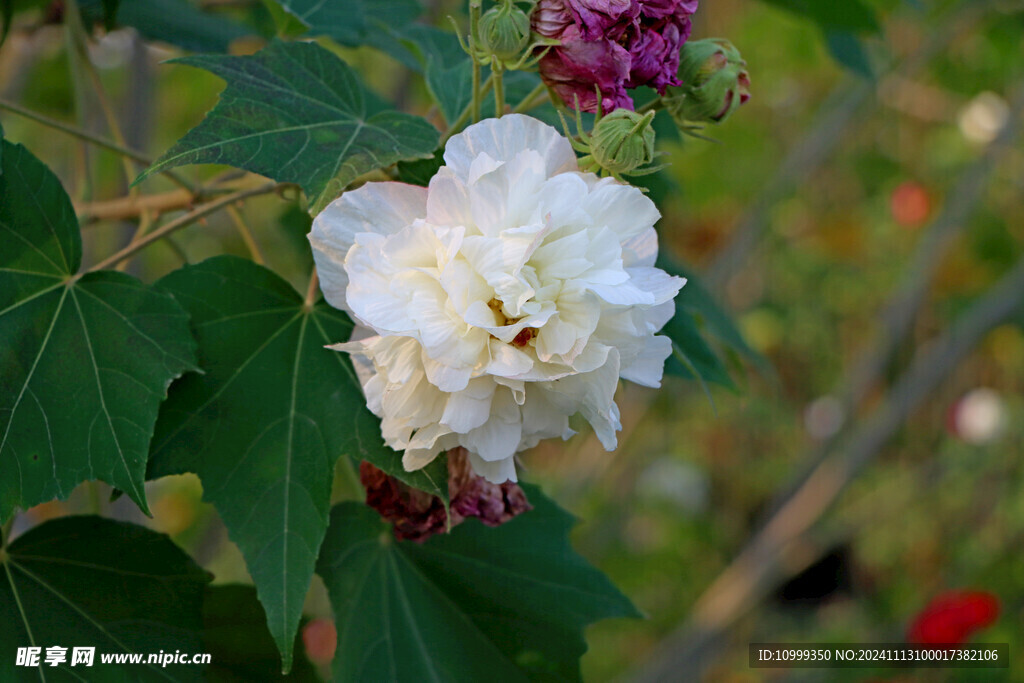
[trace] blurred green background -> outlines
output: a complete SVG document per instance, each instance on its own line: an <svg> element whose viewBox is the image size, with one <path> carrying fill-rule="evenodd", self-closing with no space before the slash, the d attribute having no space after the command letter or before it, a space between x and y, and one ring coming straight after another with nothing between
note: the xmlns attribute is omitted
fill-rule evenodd
<svg viewBox="0 0 1024 683"><path fill-rule="evenodd" d="M1024 148L1016 135L1024 99L1024 2L874 0L882 30L863 42L875 76L870 80L836 64L818 27L800 16L755 0L705 0L694 20L694 37L729 37L748 61L755 97L724 124L704 131L718 142L661 136L672 165L660 189L662 246L691 267L732 314L752 347L768 360L764 365L732 359L736 390L670 378L659 392L626 385L618 393L624 426L618 451L608 455L588 433L525 454L526 476L581 518L575 546L629 595L649 619L608 621L591 628L583 675L594 682L657 674L659 662L686 662L677 680L1024 680L1024 331L1024 312L988 332L960 363L934 369L940 382L867 453L865 467L841 487L834 505L797 507L797 521L765 562L730 566L817 459L849 453L847 438L870 426L915 357L943 335L1021 258L1024 238ZM1012 644L1009 671L755 670L746 662L749 642L900 642L914 616L936 595L961 587L990 591L1002 602L1000 618L974 640ZM199 121L223 85L207 72L160 63L182 50L126 29L98 33L89 49L127 143L154 158ZM263 196L174 235L131 262L128 269L149 283L175 267L221 253L252 255L243 235L249 232L266 264L301 289L311 261L304 235L310 221L297 202ZM68 53L51 4L19 14L0 54L0 99L108 136L102 104ZM109 488L84 484L67 502L40 505L19 519L20 528L61 514L98 510L167 532L222 582L247 581L244 564L193 477L173 477L147 485L154 517L146 520L128 500L108 502ZM128 189L120 157L0 109L6 137L24 144L59 173L82 215L87 264L125 243L137 229L137 217L100 218ZM364 74L372 87L410 112L432 115L422 81L376 50L333 47ZM209 24L206 39L238 53L255 51L274 24L260 2L205 0L203 9L250 29L234 32ZM908 330L870 372L860 362L886 339L885 316L909 281L915 283L918 303L901 318ZM330 616L326 597L317 579L306 606L309 616ZM142 195L172 192L174 186L159 177L141 186ZM198 182L225 169L189 166L181 174ZM454 3L434 3L438 22Z"/></svg>

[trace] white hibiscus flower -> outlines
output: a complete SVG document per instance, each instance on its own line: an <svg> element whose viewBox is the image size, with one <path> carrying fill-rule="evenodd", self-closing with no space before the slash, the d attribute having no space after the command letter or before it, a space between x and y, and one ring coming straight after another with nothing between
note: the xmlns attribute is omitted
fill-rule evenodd
<svg viewBox="0 0 1024 683"><path fill-rule="evenodd" d="M614 394L620 378L657 388L672 344L656 334L674 313L673 299L685 281L654 267L658 243L653 225L661 217L654 204L635 187L580 171L569 141L550 126L524 115L510 115L477 123L447 142L443 166L426 189L396 182L370 183L339 198L316 217L310 237L322 288L328 303L349 313L358 326L351 341L330 347L352 354L371 411L381 418L384 442L403 453L406 470L422 468L447 449L464 446L475 471L495 483L516 479L513 455L549 437L570 437L569 416L579 413L590 422L605 449L614 450L620 423Z"/></svg>

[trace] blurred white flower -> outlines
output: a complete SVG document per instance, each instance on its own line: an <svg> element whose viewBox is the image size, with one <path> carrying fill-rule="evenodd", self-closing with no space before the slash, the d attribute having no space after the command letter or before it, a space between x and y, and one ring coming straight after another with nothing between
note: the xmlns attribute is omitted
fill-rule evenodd
<svg viewBox="0 0 1024 683"><path fill-rule="evenodd" d="M845 421L846 413L842 402L834 396L825 396L817 398L804 409L804 421L805 429L812 438L822 440L829 438L837 433Z"/></svg>
<svg viewBox="0 0 1024 683"><path fill-rule="evenodd" d="M995 390L983 387L972 390L959 399L953 406L951 420L954 434L966 442L975 445L984 445L997 439L1002 433L1006 424L1006 411L1003 399Z"/></svg>
<svg viewBox="0 0 1024 683"><path fill-rule="evenodd" d="M1004 99L995 93L986 90L973 98L961 111L959 115L959 125L961 132L969 141L979 144L989 144L998 136L1009 120L1010 114L1009 106Z"/></svg>
<svg viewBox="0 0 1024 683"><path fill-rule="evenodd" d="M348 312L357 324L352 341L330 347L353 354L370 410L381 418L384 442L401 452L406 470L423 468L441 452L460 445L468 450L473 470L493 482L516 481L513 455L549 437L570 437L568 417L579 412L589 421L606 450L615 449L620 422L614 395L619 378L657 387L672 343L656 334L674 313L674 297L685 281L654 267L658 241L653 226L660 216L654 204L634 187L579 171L571 144L553 128L527 116L511 115L478 123L447 141L443 166L426 189L395 182L369 183L331 203L315 220L310 237L323 292L329 303Z"/></svg>

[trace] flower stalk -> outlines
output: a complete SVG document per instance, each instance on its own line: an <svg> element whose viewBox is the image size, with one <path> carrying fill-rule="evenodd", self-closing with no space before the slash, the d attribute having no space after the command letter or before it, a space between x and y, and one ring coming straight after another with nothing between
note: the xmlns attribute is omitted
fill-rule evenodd
<svg viewBox="0 0 1024 683"><path fill-rule="evenodd" d="M482 0L470 0L469 4L470 24L470 33L469 37L470 53L472 64L472 81L471 118L474 123L480 121L480 115L482 95L481 80L481 64L477 58L475 49L481 14Z"/></svg>

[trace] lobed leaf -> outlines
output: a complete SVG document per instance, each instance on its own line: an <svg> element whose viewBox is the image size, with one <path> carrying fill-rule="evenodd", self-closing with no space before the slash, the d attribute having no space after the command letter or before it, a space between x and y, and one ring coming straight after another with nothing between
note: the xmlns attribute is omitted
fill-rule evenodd
<svg viewBox="0 0 1024 683"><path fill-rule="evenodd" d="M214 504L244 556L263 605L269 629L282 654L285 671L290 666L293 640L328 520L333 468L339 455L368 460L416 486L446 499L447 468L441 459L430 468L413 474L401 471L400 456L382 444L379 422L367 410L361 388L346 355L323 347L349 338L353 325L346 316L322 302L308 308L299 294L273 272L241 258L222 256L175 271L158 282L190 311L198 343L198 353L205 375L189 374L174 385L162 409L153 441L149 477L193 471L203 480L204 498Z"/></svg>
<svg viewBox="0 0 1024 683"><path fill-rule="evenodd" d="M351 502L335 506L317 570L326 583L334 609L338 635L334 680L446 681L523 680L578 681L580 656L587 650L582 630L588 624L606 617L639 617L635 607L602 574L573 551L568 540L573 518L542 495L537 487L524 486L534 509L497 528L487 528L475 519L463 523L449 534L435 536L422 544L394 541L390 527L372 509Z"/></svg>
<svg viewBox="0 0 1024 683"><path fill-rule="evenodd" d="M317 35L325 35L346 46L357 47L373 39L373 34L409 24L422 12L422 7L417 0L347 0L343 2L324 2L320 0L276 0L284 9Z"/></svg>
<svg viewBox="0 0 1024 683"><path fill-rule="evenodd" d="M81 481L99 479L127 492L145 512L147 508L143 486L148 450L158 409L172 380L195 366L194 345L185 311L171 297L119 272L94 272L75 279L81 263L81 236L71 203L54 174L21 146L3 141L0 180L0 520L8 518L16 507L28 507L57 497L66 498Z"/></svg>
<svg viewBox="0 0 1024 683"><path fill-rule="evenodd" d="M0 579L0 681L74 680L105 681L159 681L204 680L202 667L177 665L173 670L152 664L114 666L101 664L100 655L113 653L204 652L201 641L203 596L211 577L165 536L139 526L92 516L58 518L33 528L4 549ZM42 661L48 646L68 647L65 664L40 668L15 665L18 647L43 647ZM95 647L94 666L71 665L74 646Z"/></svg>
<svg viewBox="0 0 1024 683"><path fill-rule="evenodd" d="M300 184L314 206L324 205L360 175L401 161L430 157L438 144L438 131L423 118L389 110L371 112L367 93L352 70L332 53L312 43L286 43L275 40L255 55L236 57L203 54L174 61L205 69L225 79L227 85L218 104L202 121L140 176L139 180L158 171L187 164L216 163L239 167L280 181Z"/></svg>
<svg viewBox="0 0 1024 683"><path fill-rule="evenodd" d="M657 266L672 274L687 278L687 282L675 299L676 313L662 331L673 340L675 354L666 364L666 372L686 377L696 376L700 379L733 388L734 384L724 363L703 337L710 337L736 354L745 358L763 371L770 372L770 363L760 354L751 348L728 313L720 306L692 272L673 259L664 249L658 256Z"/></svg>

